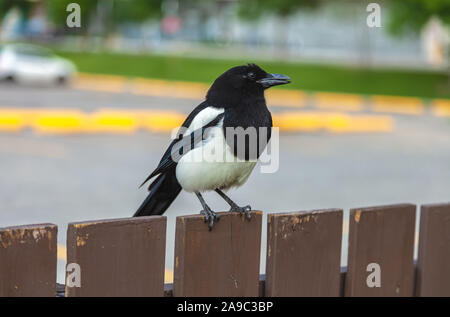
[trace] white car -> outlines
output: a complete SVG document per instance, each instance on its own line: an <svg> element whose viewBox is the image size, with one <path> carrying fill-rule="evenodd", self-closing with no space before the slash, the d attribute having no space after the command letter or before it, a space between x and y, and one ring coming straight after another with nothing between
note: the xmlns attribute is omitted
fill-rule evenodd
<svg viewBox="0 0 450 317"><path fill-rule="evenodd" d="M0 47L0 80L4 79L11 80L22 83L57 84L63 84L69 82L76 72L76 68L74 64L68 60L62 58L55 55L50 51L44 48L38 46L26 44L7 44Z"/></svg>

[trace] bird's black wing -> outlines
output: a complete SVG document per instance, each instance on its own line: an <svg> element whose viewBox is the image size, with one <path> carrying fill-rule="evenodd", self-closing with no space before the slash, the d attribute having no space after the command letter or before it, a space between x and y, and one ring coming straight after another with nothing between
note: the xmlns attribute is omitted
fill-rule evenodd
<svg viewBox="0 0 450 317"><path fill-rule="evenodd" d="M148 181L155 176L164 172L176 165L178 160L173 160L174 153L178 159L191 150L199 142L204 139L203 138L205 130L218 124L224 117L224 113L221 113L208 123L202 127L185 136L181 133L179 133L178 137L172 141L163 156L157 167L145 180L140 186L141 187ZM202 103L193 110L182 125L185 128L189 127L195 117L199 112L207 107L206 103Z"/></svg>

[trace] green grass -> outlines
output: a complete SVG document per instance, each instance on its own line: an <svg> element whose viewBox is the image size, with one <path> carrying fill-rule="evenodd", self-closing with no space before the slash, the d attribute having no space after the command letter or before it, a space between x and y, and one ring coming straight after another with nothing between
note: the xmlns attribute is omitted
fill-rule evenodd
<svg viewBox="0 0 450 317"><path fill-rule="evenodd" d="M414 96L426 98L450 98L450 81L445 73L407 70L378 70L326 65L293 63L243 60L225 60L155 55L141 55L98 53L58 52L58 55L71 59L81 72L122 75L132 77L142 77L211 83L216 77L230 67L249 62L256 62L267 71L286 74L292 78L292 83L284 88L318 91L325 91L367 94L379 94L409 96Z"/></svg>

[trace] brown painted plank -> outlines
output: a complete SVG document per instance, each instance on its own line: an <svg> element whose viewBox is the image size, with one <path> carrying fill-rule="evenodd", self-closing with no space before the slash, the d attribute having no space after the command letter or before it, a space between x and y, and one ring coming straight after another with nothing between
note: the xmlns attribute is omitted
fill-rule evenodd
<svg viewBox="0 0 450 317"><path fill-rule="evenodd" d="M164 290L165 249L166 233L166 217L158 216L93 221L73 223L69 224L67 236L67 263L77 263L81 270L81 287L72 287L66 286L66 296L163 296Z"/></svg>
<svg viewBox="0 0 450 317"><path fill-rule="evenodd" d="M450 203L446 204L439 204L423 205L421 209L418 258L417 273L417 283L416 296L450 296Z"/></svg>
<svg viewBox="0 0 450 317"><path fill-rule="evenodd" d="M345 296L413 296L414 288L414 266L413 259L416 206L411 204L399 204L395 205L350 209L349 235L348 266L346 275L345 288ZM368 287L367 279L373 271L366 271L369 263L377 263L381 270L381 287Z"/></svg>
<svg viewBox="0 0 450 317"><path fill-rule="evenodd" d="M317 211L273 214L268 214L267 252L265 296L340 296L340 263L342 232L342 223L343 211L338 209Z"/></svg>
<svg viewBox="0 0 450 317"><path fill-rule="evenodd" d="M18 296L37 297L45 296L52 297L56 296L56 275L57 253L57 226L52 224L37 224L2 228L0 230L0 297L14 297Z"/></svg>
<svg viewBox="0 0 450 317"><path fill-rule="evenodd" d="M244 215L229 212L219 213L221 217L210 232L203 216L197 215L177 217L176 228L174 278L174 296L259 296L259 273L262 215L261 211L252 211L251 216L251 221L246 220Z"/></svg>

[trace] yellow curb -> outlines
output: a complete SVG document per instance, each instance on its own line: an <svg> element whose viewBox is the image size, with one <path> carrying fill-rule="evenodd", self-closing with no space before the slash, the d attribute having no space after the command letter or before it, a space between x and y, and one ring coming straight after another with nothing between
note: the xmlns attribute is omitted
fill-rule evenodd
<svg viewBox="0 0 450 317"><path fill-rule="evenodd" d="M415 115L419 115L423 113L425 108L423 102L420 98L410 97L386 96L372 96L371 99L372 106L372 110L376 112L384 112L404 114Z"/></svg>
<svg viewBox="0 0 450 317"><path fill-rule="evenodd" d="M85 128L85 132L94 133L132 133L136 132L139 128L139 118L137 113L132 111L120 110L115 110L103 109L94 113L87 119Z"/></svg>
<svg viewBox="0 0 450 317"><path fill-rule="evenodd" d="M78 110L60 110L57 109L53 110L49 110L35 111L32 114L33 119L30 119L30 123L31 127L35 129L38 133L51 134L57 134L61 133L63 134L84 132L87 120L87 116L82 112Z"/></svg>
<svg viewBox="0 0 450 317"><path fill-rule="evenodd" d="M152 132L171 132L175 128L180 127L184 121L186 116L184 114L173 111L147 111L142 113L141 118L141 127Z"/></svg>
<svg viewBox="0 0 450 317"><path fill-rule="evenodd" d="M167 97L171 98L200 100L204 99L208 90L209 85L202 83L194 82L172 81L155 79L139 78L128 79L124 77L107 75L95 75L82 73L77 78L74 84L74 89L80 89L110 92L124 92L128 86L132 94L160 97ZM306 103L306 93L299 90L287 90L273 89L267 92L267 103L272 106L303 107Z"/></svg>
<svg viewBox="0 0 450 317"><path fill-rule="evenodd" d="M0 110L0 122L6 122L11 126L8 131L19 131L23 128L29 126L39 133L56 134L87 133L121 133L130 134L142 129L154 132L170 132L179 127L185 118L185 114L173 111L134 109L125 110L121 109L102 109L93 113L87 113L74 109L18 109L14 111L8 108ZM273 114L274 126L278 126L283 131L314 131L325 130L332 133L355 132L388 132L393 130L394 124L393 119L389 116L359 115L350 115L343 113L309 112L283 112Z"/></svg>
<svg viewBox="0 0 450 317"><path fill-rule="evenodd" d="M394 121L392 117L388 116L373 116L369 115L355 116L339 113L305 112L285 112L287 113L275 114L273 117L275 126L279 127L281 131L296 131L315 132L323 130L334 133L376 132L392 132L394 128Z"/></svg>
<svg viewBox="0 0 450 317"><path fill-rule="evenodd" d="M125 92L128 79L122 76L106 75L83 74L79 74L75 80L72 84L73 88L78 89L84 90L101 91L107 92L118 93Z"/></svg>
<svg viewBox="0 0 450 317"><path fill-rule="evenodd" d="M23 115L16 110L14 109L0 109L0 131L3 132L17 132L21 130L25 127L27 122L26 121Z"/></svg>
<svg viewBox="0 0 450 317"><path fill-rule="evenodd" d="M355 117L345 116L334 116L329 118L328 127L328 131L336 133L344 133L357 132L361 133L370 132L392 132L394 128L394 123L392 117L386 116L359 116Z"/></svg>
<svg viewBox="0 0 450 317"><path fill-rule="evenodd" d="M81 80L96 81L107 81L124 82L128 80L128 77L124 76L116 75L106 74L86 73L80 72L78 73L77 74L77 78Z"/></svg>
<svg viewBox="0 0 450 317"><path fill-rule="evenodd" d="M168 82L163 80L137 78L133 80L131 88L131 92L140 95L144 95L160 97L171 97L173 93L171 86Z"/></svg>
<svg viewBox="0 0 450 317"><path fill-rule="evenodd" d="M333 110L346 111L359 111L363 110L364 101L362 96L354 94L332 93L319 92L314 94L314 102L316 106L321 109Z"/></svg>
<svg viewBox="0 0 450 317"><path fill-rule="evenodd" d="M437 116L440 117L450 117L450 99L444 100L446 99L436 99L432 101L432 113Z"/></svg>
<svg viewBox="0 0 450 317"><path fill-rule="evenodd" d="M131 84L131 92L140 95L144 95L161 97L165 97L187 99L192 99L199 100L204 98L208 89L208 85L201 83L171 81L139 78L135 78Z"/></svg>
<svg viewBox="0 0 450 317"><path fill-rule="evenodd" d="M269 106L275 106L298 107L303 107L306 105L307 95L305 92L298 90L288 90L274 89L266 91L266 101Z"/></svg>
<svg viewBox="0 0 450 317"><path fill-rule="evenodd" d="M140 128L155 132L171 132L173 128L181 126L185 116L184 114L172 111L151 110L139 109L125 110L117 109L99 109L99 111L90 114L74 109L14 109L6 108L0 110L0 131L8 131L17 132L28 126L43 134L62 134L85 133L121 133L128 134L136 132Z"/></svg>
<svg viewBox="0 0 450 317"><path fill-rule="evenodd" d="M273 114L273 126L279 127L281 131L286 131L290 132L297 131L313 132L321 129L323 125L323 121L316 113L298 112L294 113L290 112L290 113L277 114Z"/></svg>
<svg viewBox="0 0 450 317"><path fill-rule="evenodd" d="M209 86L201 83L197 83L181 82L178 81L171 83L172 95L177 98L198 99L204 99L208 90Z"/></svg>

